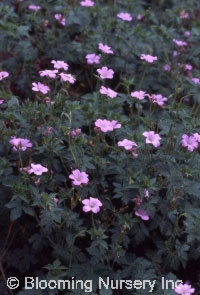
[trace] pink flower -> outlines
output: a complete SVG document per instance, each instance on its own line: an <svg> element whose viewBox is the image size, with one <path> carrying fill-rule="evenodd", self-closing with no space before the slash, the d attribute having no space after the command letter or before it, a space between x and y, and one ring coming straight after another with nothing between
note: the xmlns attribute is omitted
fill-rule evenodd
<svg viewBox="0 0 200 295"><path fill-rule="evenodd" d="M31 148L32 147L32 143L27 139L25 139L21 138L20 147L19 148L23 151L24 151L28 148Z"/></svg>
<svg viewBox="0 0 200 295"><path fill-rule="evenodd" d="M88 54L86 55L87 63L90 64L95 64L93 63L98 64L100 63L100 56L95 54L96 53L90 53L92 54Z"/></svg>
<svg viewBox="0 0 200 295"><path fill-rule="evenodd" d="M68 66L69 68L68 64L63 61L58 61L52 60L51 62L54 66L55 69L61 69L68 70Z"/></svg>
<svg viewBox="0 0 200 295"><path fill-rule="evenodd" d="M38 11L42 8L38 5L37 5L32 4L28 6L29 10Z"/></svg>
<svg viewBox="0 0 200 295"><path fill-rule="evenodd" d="M129 139L125 139L123 140L118 142L117 144L119 147L123 147L127 150L132 150L133 147L138 147L138 145L133 141L127 140Z"/></svg>
<svg viewBox="0 0 200 295"><path fill-rule="evenodd" d="M100 211L100 207L102 206L101 200L100 202L97 198L90 197L89 199L84 199L82 202L83 206L84 204L83 209L83 211L86 212L92 211L94 213L98 213Z"/></svg>
<svg viewBox="0 0 200 295"><path fill-rule="evenodd" d="M139 13L136 17L138 21L142 20L142 15L140 14Z"/></svg>
<svg viewBox="0 0 200 295"><path fill-rule="evenodd" d="M53 200L56 205L59 201L59 199L54 197L52 200Z"/></svg>
<svg viewBox="0 0 200 295"><path fill-rule="evenodd" d="M83 0L85 1L81 1L80 4L82 6L87 7L91 7L95 5L95 3L93 1L89 0Z"/></svg>
<svg viewBox="0 0 200 295"><path fill-rule="evenodd" d="M54 129L54 128L50 126L51 127L47 127L46 130L43 131L45 132L41 133L45 136L46 136L52 133Z"/></svg>
<svg viewBox="0 0 200 295"><path fill-rule="evenodd" d="M135 211L135 215L141 218L141 219L146 221L149 220L150 217L149 216L148 212L144 209L142 209L138 207Z"/></svg>
<svg viewBox="0 0 200 295"><path fill-rule="evenodd" d="M117 14L117 17L125 21L129 21L128 22L132 21L132 18L130 14L125 12L120 12L122 13Z"/></svg>
<svg viewBox="0 0 200 295"><path fill-rule="evenodd" d="M114 71L111 69L106 68L108 67L102 67L101 69L97 69L98 74L100 75L101 79L112 79L113 77Z"/></svg>
<svg viewBox="0 0 200 295"><path fill-rule="evenodd" d="M74 84L76 80L71 74L60 73L59 76L61 77L61 81L65 81L66 83L66 81L70 83L70 84Z"/></svg>
<svg viewBox="0 0 200 295"><path fill-rule="evenodd" d="M0 105L4 103L4 100L0 100Z"/></svg>
<svg viewBox="0 0 200 295"><path fill-rule="evenodd" d="M42 76L48 76L50 78L56 78L56 74L58 73L58 70L44 70L39 72L40 76L44 77Z"/></svg>
<svg viewBox="0 0 200 295"><path fill-rule="evenodd" d="M187 46L187 43L183 41L179 40L173 39L173 41L176 45L180 47Z"/></svg>
<svg viewBox="0 0 200 295"><path fill-rule="evenodd" d="M110 121L106 120L107 119L101 120L103 119L97 119L95 122L95 126L103 132L113 131L113 129L110 124Z"/></svg>
<svg viewBox="0 0 200 295"><path fill-rule="evenodd" d="M16 136L13 136L9 142L13 147L13 150L16 151L19 149L20 150L24 151L28 148L31 148L32 147L32 143L27 139L20 138L16 138Z"/></svg>
<svg viewBox="0 0 200 295"><path fill-rule="evenodd" d="M60 19L62 16L63 15L59 13L55 13L57 14L54 14L54 18L57 20L61 20Z"/></svg>
<svg viewBox="0 0 200 295"><path fill-rule="evenodd" d="M3 79L9 76L9 73L7 72L2 71L1 73L0 71L0 80L4 80Z"/></svg>
<svg viewBox="0 0 200 295"><path fill-rule="evenodd" d="M113 54L114 53L110 46L102 44L103 43L99 43L98 45L99 51L100 49L103 53L108 54Z"/></svg>
<svg viewBox="0 0 200 295"><path fill-rule="evenodd" d="M153 56L146 54L141 54L140 59L143 60L144 60L149 63L154 63L152 62L157 61L157 56Z"/></svg>
<svg viewBox="0 0 200 295"><path fill-rule="evenodd" d="M191 79L193 83L194 82L196 84L200 84L200 79L198 78L193 78Z"/></svg>
<svg viewBox="0 0 200 295"><path fill-rule="evenodd" d="M170 71L171 69L170 65L166 64L163 66L163 70L166 71Z"/></svg>
<svg viewBox="0 0 200 295"><path fill-rule="evenodd" d="M148 190L146 189L144 189L144 194L145 198L147 198L148 199L150 195Z"/></svg>
<svg viewBox="0 0 200 295"><path fill-rule="evenodd" d="M59 23L63 26L67 25L66 24L65 16L64 18L63 15L59 13L56 14L54 14L54 18L59 21Z"/></svg>
<svg viewBox="0 0 200 295"><path fill-rule="evenodd" d="M52 200L54 204L54 207L58 207L57 203L59 202L59 199L55 197L52 199Z"/></svg>
<svg viewBox="0 0 200 295"><path fill-rule="evenodd" d="M101 94L106 95L111 98L115 98L116 97L118 93L113 90L109 88L107 88L103 86L101 86L100 91Z"/></svg>
<svg viewBox="0 0 200 295"><path fill-rule="evenodd" d="M20 147L21 142L21 138L17 138L14 136L10 138L13 138L9 141L11 145L12 143L13 147L13 151L14 149L16 152L17 148L15 147Z"/></svg>
<svg viewBox="0 0 200 295"><path fill-rule="evenodd" d="M77 170L73 170L72 172L73 173L69 175L69 178L73 180L72 182L74 184L72 185L79 186L82 184L87 184L89 181L88 176L89 175L84 172L79 171L81 170L75 169Z"/></svg>
<svg viewBox="0 0 200 295"><path fill-rule="evenodd" d="M55 103L55 101L52 101L49 97L45 97L44 99L46 103L47 104L54 105Z"/></svg>
<svg viewBox="0 0 200 295"><path fill-rule="evenodd" d="M196 138L198 137L194 136L188 136L187 134L183 134L185 135L182 135L182 138L181 143L183 147L187 147L188 149L188 151L192 152L193 150L198 148L198 142Z"/></svg>
<svg viewBox="0 0 200 295"><path fill-rule="evenodd" d="M184 284L180 283L180 285L179 283L175 289L175 292L182 295L192 295L190 294L194 293L195 289L191 287L192 286L187 283Z"/></svg>
<svg viewBox="0 0 200 295"><path fill-rule="evenodd" d="M71 131L71 135L73 138L82 133L81 129L79 127L78 129Z"/></svg>
<svg viewBox="0 0 200 295"><path fill-rule="evenodd" d="M186 64L184 68L185 70L192 71L193 68L192 65L188 64Z"/></svg>
<svg viewBox="0 0 200 295"><path fill-rule="evenodd" d="M32 90L38 92L38 91L44 93L42 94L47 94L49 91L50 90L49 87L39 82L37 83L33 82L35 83L32 83Z"/></svg>
<svg viewBox="0 0 200 295"><path fill-rule="evenodd" d="M42 175L42 173L44 173L48 171L48 169L43 166L39 164L33 164L32 162L31 167L28 172L29 174L34 173L36 175Z"/></svg>
<svg viewBox="0 0 200 295"><path fill-rule="evenodd" d="M146 97L144 96L147 96L146 92L145 92L141 90L139 91L137 91L131 92L131 96L140 100L142 100Z"/></svg>
<svg viewBox="0 0 200 295"><path fill-rule="evenodd" d="M147 131L143 133L143 136L147 137L146 138L146 144L151 144L155 147L161 146L160 145L160 143L161 137L153 131L149 131L148 133Z"/></svg>
<svg viewBox="0 0 200 295"><path fill-rule="evenodd" d="M200 143L200 134L196 133L193 134L193 135L196 140L196 141Z"/></svg>
<svg viewBox="0 0 200 295"><path fill-rule="evenodd" d="M189 37L191 34L191 32L190 31L186 31L184 34L185 37Z"/></svg>
<svg viewBox="0 0 200 295"><path fill-rule="evenodd" d="M137 158L138 157L137 150L136 148L132 148L134 149L130 150L131 153L134 158Z"/></svg>
<svg viewBox="0 0 200 295"><path fill-rule="evenodd" d="M110 124L113 129L117 129L121 128L121 124L116 121L117 120L113 120L109 122L111 123Z"/></svg>
<svg viewBox="0 0 200 295"><path fill-rule="evenodd" d="M30 166L27 167L19 168L20 172L25 172L23 173L29 174Z"/></svg>
<svg viewBox="0 0 200 295"><path fill-rule="evenodd" d="M115 120L111 121L104 119L105 120L99 119L98 118L95 122L95 126L103 132L106 133L104 132L113 131L115 129L121 128L121 124L120 124L116 121Z"/></svg>
<svg viewBox="0 0 200 295"><path fill-rule="evenodd" d="M149 99L152 100L153 103L155 103L160 106L163 106L165 102L165 101L169 100L165 97L164 97L160 94L151 94L153 95L149 95Z"/></svg>
<svg viewBox="0 0 200 295"><path fill-rule="evenodd" d="M189 18L189 14L184 10L182 12L181 10L180 17L181 19L185 19Z"/></svg>
<svg viewBox="0 0 200 295"><path fill-rule="evenodd" d="M132 201L138 206L140 206L142 203L142 198L141 200L140 196L136 196L135 198L132 198Z"/></svg>
<svg viewBox="0 0 200 295"><path fill-rule="evenodd" d="M176 51L173 51L173 57L175 57L180 54Z"/></svg>

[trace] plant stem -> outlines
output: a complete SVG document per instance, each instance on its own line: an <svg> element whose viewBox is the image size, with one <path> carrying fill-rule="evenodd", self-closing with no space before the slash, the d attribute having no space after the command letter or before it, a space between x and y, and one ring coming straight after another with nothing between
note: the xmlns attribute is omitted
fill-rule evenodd
<svg viewBox="0 0 200 295"><path fill-rule="evenodd" d="M141 80L140 81L138 88L139 91L141 87L146 74L147 65L145 63L144 69Z"/></svg>

